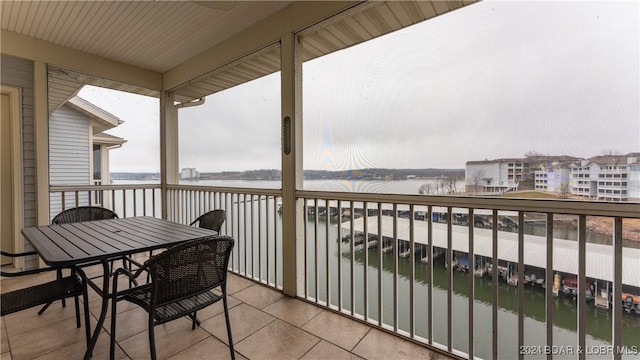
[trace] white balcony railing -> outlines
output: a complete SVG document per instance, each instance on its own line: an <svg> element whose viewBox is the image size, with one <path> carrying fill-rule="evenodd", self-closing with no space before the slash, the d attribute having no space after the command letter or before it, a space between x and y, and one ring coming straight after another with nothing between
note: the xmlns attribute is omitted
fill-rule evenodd
<svg viewBox="0 0 640 360"><path fill-rule="evenodd" d="M524 358L528 355L587 358L594 349L606 349L607 358L632 358L638 354L640 303L628 303L624 295L640 291L640 249L623 239L623 225L640 217L640 204L618 204L590 201L567 201L297 191L297 208L304 214L298 224L297 253L297 297L416 342L466 358ZM229 270L275 289L283 289L283 263L292 259L283 259L281 192L277 190L170 185L166 194L168 219L188 224L202 213L215 208L225 209L228 217L221 231L237 240ZM98 191L121 216L160 215L160 185L87 187L51 187L52 196L79 199L84 191L90 199ZM589 230L595 223L611 229L610 234L591 239ZM570 292L573 281L577 288L589 291ZM574 234L572 239L564 239L568 231Z"/></svg>

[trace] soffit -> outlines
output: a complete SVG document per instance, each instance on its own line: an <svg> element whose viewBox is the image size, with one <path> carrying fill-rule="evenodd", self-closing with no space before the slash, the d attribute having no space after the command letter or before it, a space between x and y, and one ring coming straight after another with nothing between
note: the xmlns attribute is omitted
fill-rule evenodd
<svg viewBox="0 0 640 360"><path fill-rule="evenodd" d="M228 39L290 5L294 1L231 1L232 8L227 10L216 9L190 1L5 1L0 2L1 23L2 29L141 68L163 73ZM302 56L304 61L328 54L465 6L475 1L420 1L378 1L364 2L339 15L319 24L311 24L302 31ZM191 101L280 70L280 50L277 45L264 48L251 55L216 69L175 89L177 101ZM84 84L88 84L157 97L159 92L61 69L51 69L49 76L49 111L54 110L77 93Z"/></svg>
<svg viewBox="0 0 640 360"><path fill-rule="evenodd" d="M375 1L363 3L329 20L301 31L302 53L303 61L307 61L363 42L391 32L429 19L463 7L476 1L443 1L439 0L423 1ZM280 49L271 47L221 68L192 81L185 85L175 89L176 101L191 101L266 75L280 70Z"/></svg>
<svg viewBox="0 0 640 360"><path fill-rule="evenodd" d="M354 8L349 11L326 22L305 30L302 35L302 54L304 61L310 60L363 42L452 11L473 3L477 1L444 1L440 0L424 1L373 1Z"/></svg>
<svg viewBox="0 0 640 360"><path fill-rule="evenodd" d="M76 95L84 85L90 85L128 92L153 97L159 97L159 92L139 87L84 74L72 71L55 68L51 67L48 72L48 110L50 114Z"/></svg>
<svg viewBox="0 0 640 360"><path fill-rule="evenodd" d="M163 73L210 48L286 7L292 1L239 1L221 2L219 6L212 2L176 1L1 1L0 8L2 29L145 69Z"/></svg>

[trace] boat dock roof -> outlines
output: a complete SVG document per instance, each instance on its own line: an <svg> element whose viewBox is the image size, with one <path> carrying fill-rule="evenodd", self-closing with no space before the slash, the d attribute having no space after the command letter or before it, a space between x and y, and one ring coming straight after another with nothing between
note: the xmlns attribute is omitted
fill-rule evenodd
<svg viewBox="0 0 640 360"><path fill-rule="evenodd" d="M590 278L613 281L614 251L613 246L600 244L586 243L586 276ZM553 238L553 270L566 273L577 274L578 270L578 241ZM524 255L523 261L525 265L546 268L546 237L525 234ZM622 280L623 284L640 287L640 249L624 247L622 253ZM518 263L518 234L513 232L498 231L498 259ZM493 243L492 238L492 229L474 228L474 254L492 258ZM452 225L452 250L468 253L468 226ZM433 223L433 246L447 249L447 224L439 223ZM415 220L414 225L414 240L416 244L427 245L427 230L428 222ZM397 236L399 240L409 241L410 219L396 218L398 231ZM393 224L394 218L390 216L381 216L382 222L382 236L393 238ZM366 217L368 234L378 235L378 216ZM364 232L364 223L365 217L354 219L353 226L355 231ZM341 224L343 231L349 231L352 224L348 221Z"/></svg>

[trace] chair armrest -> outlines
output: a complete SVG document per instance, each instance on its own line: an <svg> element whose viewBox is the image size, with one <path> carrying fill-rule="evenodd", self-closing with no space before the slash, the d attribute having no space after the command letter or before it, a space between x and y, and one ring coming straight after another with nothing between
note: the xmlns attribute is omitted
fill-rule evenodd
<svg viewBox="0 0 640 360"><path fill-rule="evenodd" d="M21 253L11 253L3 251L0 250L0 254L3 256L14 257L20 257L33 255L37 255L37 252L34 251Z"/></svg>
<svg viewBox="0 0 640 360"><path fill-rule="evenodd" d="M57 268L51 267L47 267L43 268L39 268L35 269L12 272L0 271L0 276L7 277L18 277L20 276L36 274L46 272L60 270L64 268L64 267Z"/></svg>
<svg viewBox="0 0 640 360"><path fill-rule="evenodd" d="M136 287L137 285L138 287L138 283L136 279L139 275L140 269L139 269L134 273L125 268L117 268L113 273L113 286L114 294L117 293L117 287L118 277L119 275L123 275L127 277L129 281L134 283Z"/></svg>
<svg viewBox="0 0 640 360"><path fill-rule="evenodd" d="M124 261L125 260L135 265L139 268L141 268L145 266L139 262L135 260L131 257L127 256L128 257L124 257Z"/></svg>

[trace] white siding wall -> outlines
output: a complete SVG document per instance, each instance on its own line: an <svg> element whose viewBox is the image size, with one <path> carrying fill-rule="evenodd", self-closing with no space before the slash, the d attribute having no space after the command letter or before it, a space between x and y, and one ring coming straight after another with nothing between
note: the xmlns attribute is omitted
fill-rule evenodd
<svg viewBox="0 0 640 360"><path fill-rule="evenodd" d="M36 189L35 170L34 117L33 82L33 62L3 55L0 58L0 80L2 84L21 88L22 94L21 105L22 103L22 143L23 175L23 226L34 226L37 224L36 213ZM33 268L37 266L37 258L34 256L27 260L25 264L27 268ZM33 250L26 240L23 245L24 250Z"/></svg>
<svg viewBox="0 0 640 360"><path fill-rule="evenodd" d="M91 180L90 169L90 159L93 155L89 144L90 122L89 118L65 105L50 114L49 122L49 143L50 185L89 185ZM66 194L65 199L65 208L73 207L77 205L88 205L87 193L79 194L77 204L74 194ZM52 218L62 210L62 200L60 194L52 194L50 201Z"/></svg>

